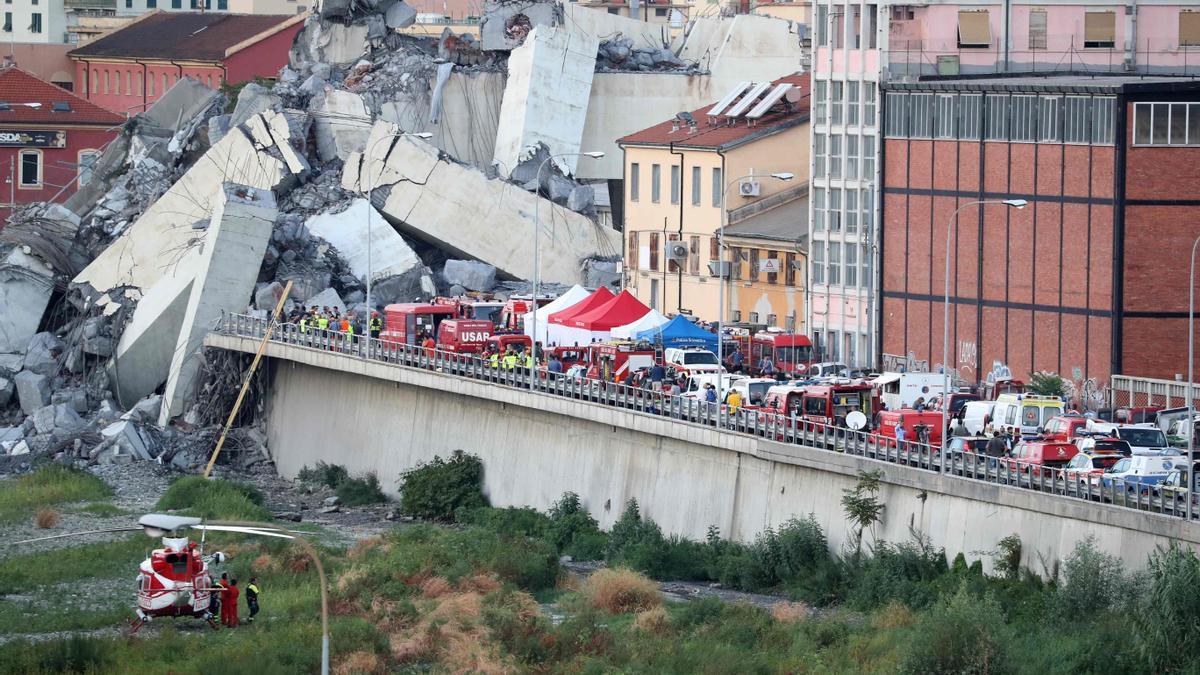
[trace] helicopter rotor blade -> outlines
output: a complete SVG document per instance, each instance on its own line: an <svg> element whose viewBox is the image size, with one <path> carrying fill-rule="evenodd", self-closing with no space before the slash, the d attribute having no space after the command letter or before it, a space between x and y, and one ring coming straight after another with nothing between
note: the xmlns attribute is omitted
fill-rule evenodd
<svg viewBox="0 0 1200 675"><path fill-rule="evenodd" d="M203 531L223 531L282 538L289 539L294 539L295 537L289 534L285 534L279 531L274 531L244 526L210 525L205 524L203 525L191 525L192 529L199 529Z"/></svg>
<svg viewBox="0 0 1200 675"><path fill-rule="evenodd" d="M63 538L103 533L110 533L132 531L142 531L143 527L133 527L111 528L74 532L54 535L12 542L15 545L32 543Z"/></svg>

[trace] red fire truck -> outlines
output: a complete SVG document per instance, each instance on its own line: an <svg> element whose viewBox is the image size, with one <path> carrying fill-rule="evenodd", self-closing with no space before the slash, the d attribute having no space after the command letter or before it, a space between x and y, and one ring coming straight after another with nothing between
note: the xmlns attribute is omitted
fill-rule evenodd
<svg viewBox="0 0 1200 675"><path fill-rule="evenodd" d="M532 342L531 338L523 334L507 333L495 334L486 339L487 345L491 347L491 351L496 351L501 355L505 354L509 346L514 347L517 351L526 352L531 348Z"/></svg>
<svg viewBox="0 0 1200 675"><path fill-rule="evenodd" d="M547 361L551 358L556 357L562 362L564 372L572 366L578 364L588 365L591 351L588 347L562 346L556 346L545 349Z"/></svg>
<svg viewBox="0 0 1200 675"><path fill-rule="evenodd" d="M495 324L500 320L500 315L506 304L498 301L480 299L468 296L434 298L431 302L436 305L446 305L454 308L456 317L466 319L485 320Z"/></svg>
<svg viewBox="0 0 1200 675"><path fill-rule="evenodd" d="M621 341L621 342L597 343L589 346L590 360L587 377L609 381L621 381L630 373L644 367L649 368L656 363L656 355L653 349L639 349L637 343Z"/></svg>
<svg viewBox="0 0 1200 675"><path fill-rule="evenodd" d="M861 381L842 380L819 385L778 385L769 389L762 407L763 412L784 416L793 419L822 424L843 424L847 415L856 410L862 412L870 421L879 405L878 395L871 384Z"/></svg>
<svg viewBox="0 0 1200 675"><path fill-rule="evenodd" d="M886 443L893 448L896 444L896 428L902 425L905 431L905 440L909 442L917 442L927 437L929 444L935 448L940 448L942 443L941 422L941 412L928 410L919 412L913 409L899 409L880 412L879 427L876 432L887 439Z"/></svg>
<svg viewBox="0 0 1200 675"><path fill-rule="evenodd" d="M772 330L756 333L751 342L751 350L745 361L752 371L757 370L757 365L764 356L769 357L777 370L792 373L804 373L814 361L814 352L811 340L805 335Z"/></svg>
<svg viewBox="0 0 1200 675"><path fill-rule="evenodd" d="M463 319L446 319L439 324L437 339L438 349L449 352L460 353L480 353L495 329L492 322L485 320Z"/></svg>
<svg viewBox="0 0 1200 675"><path fill-rule="evenodd" d="M380 341L402 344L418 344L420 334L435 336L439 325L443 320L454 318L455 312L454 307L446 305L413 303L402 303L385 306L385 328L380 335Z"/></svg>
<svg viewBox="0 0 1200 675"><path fill-rule="evenodd" d="M513 296L508 299L499 311L494 320L498 329L520 332L524 330L524 315L532 311L533 307L532 296ZM556 298L549 296L541 296L538 300L538 307L542 307ZM538 319L539 324L548 319L548 315L543 316L543 312L539 312Z"/></svg>

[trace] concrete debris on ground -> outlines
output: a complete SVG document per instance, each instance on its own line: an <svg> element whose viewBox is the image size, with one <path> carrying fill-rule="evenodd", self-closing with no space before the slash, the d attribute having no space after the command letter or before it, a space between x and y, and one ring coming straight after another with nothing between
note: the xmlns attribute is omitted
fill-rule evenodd
<svg viewBox="0 0 1200 675"><path fill-rule="evenodd" d="M221 311L267 313L277 305L288 282L294 284L285 311L302 303L360 312L448 292L492 291L499 297L529 291L536 226L543 291L566 290L572 283L619 288L621 237L608 223L609 199L592 186L623 175L616 139L648 124L720 98L737 82L770 80L799 70L803 51L791 23L766 17L696 18L681 31L573 4L541 0L489 0L477 37L448 29L433 37L401 33L416 20L416 8L400 0L326 0L306 20L274 85L246 83L234 100L184 77L143 112L133 115L92 166L92 179L61 204L33 204L17 209L0 235L0 468L29 467L42 456L80 465L153 460L184 472L204 466L225 412L212 410L240 380L240 364L224 374L202 369L201 339ZM271 464L265 437L239 428L230 439L230 462L242 470ZM548 158L587 150L607 153L602 159Z"/></svg>

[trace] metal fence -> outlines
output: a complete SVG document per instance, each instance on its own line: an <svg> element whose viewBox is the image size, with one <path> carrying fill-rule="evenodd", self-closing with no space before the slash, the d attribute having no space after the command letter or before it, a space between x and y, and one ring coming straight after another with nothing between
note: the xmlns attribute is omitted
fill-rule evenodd
<svg viewBox="0 0 1200 675"><path fill-rule="evenodd" d="M1113 408L1130 407L1158 407L1171 408L1187 406L1187 383L1182 381L1136 377L1115 374L1111 379L1111 399ZM1193 404L1200 404L1200 384L1194 384L1193 389Z"/></svg>
<svg viewBox="0 0 1200 675"><path fill-rule="evenodd" d="M932 472L943 471L943 459L941 449L919 441L901 441L869 431L857 431L754 409L731 410L726 406L683 396L673 396L645 388L521 367L500 368L477 356L311 328L306 330L295 324L279 324L272 335L271 341L405 367L425 370L667 418L741 434L747 434L792 445L860 456L873 461L902 465ZM961 479L982 481L1018 489L1028 489L1072 499L1083 499L1184 518L1187 496L1183 488L1175 489L1021 461L1008 457L990 457L978 452L951 450L943 472ZM216 332L261 340L270 324L269 320L240 314L223 314Z"/></svg>

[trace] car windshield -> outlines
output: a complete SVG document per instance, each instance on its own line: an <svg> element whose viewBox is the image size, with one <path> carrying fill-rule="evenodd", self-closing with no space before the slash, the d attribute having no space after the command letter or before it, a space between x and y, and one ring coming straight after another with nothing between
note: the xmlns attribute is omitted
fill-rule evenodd
<svg viewBox="0 0 1200 675"><path fill-rule="evenodd" d="M715 355L710 352L704 351L697 351L693 352L685 352L683 356L683 361L684 365L717 365L718 363Z"/></svg>
<svg viewBox="0 0 1200 675"><path fill-rule="evenodd" d="M1041 413L1042 417L1041 418L1043 423L1047 422L1047 421L1062 414L1062 407L1043 407Z"/></svg>
<svg viewBox="0 0 1200 675"><path fill-rule="evenodd" d="M1117 429L1118 436L1123 440L1128 442L1131 446L1146 447L1163 447L1167 445L1165 437L1161 430L1148 428L1133 428L1126 427Z"/></svg>
<svg viewBox="0 0 1200 675"><path fill-rule="evenodd" d="M1039 425L1039 410L1037 406L1025 405L1022 410L1021 423L1022 426L1031 427L1035 427Z"/></svg>
<svg viewBox="0 0 1200 675"><path fill-rule="evenodd" d="M1093 468L1100 469L1107 469L1117 463L1121 457L1118 456L1099 456L1091 458Z"/></svg>
<svg viewBox="0 0 1200 675"><path fill-rule="evenodd" d="M473 309L472 315L474 319L490 321L495 323L498 318L503 306L495 305L490 306L482 305L475 305Z"/></svg>
<svg viewBox="0 0 1200 675"><path fill-rule="evenodd" d="M757 383L752 383L748 385L748 394L751 403L756 405L761 403L770 388L775 383L771 382L761 382Z"/></svg>
<svg viewBox="0 0 1200 675"><path fill-rule="evenodd" d="M950 405L950 414L955 414L965 406L969 401L978 400L978 396L971 394L959 394L951 398Z"/></svg>
<svg viewBox="0 0 1200 675"><path fill-rule="evenodd" d="M812 356L812 350L811 346L786 346L776 347L774 351L776 361L791 363L806 362L811 360Z"/></svg>

